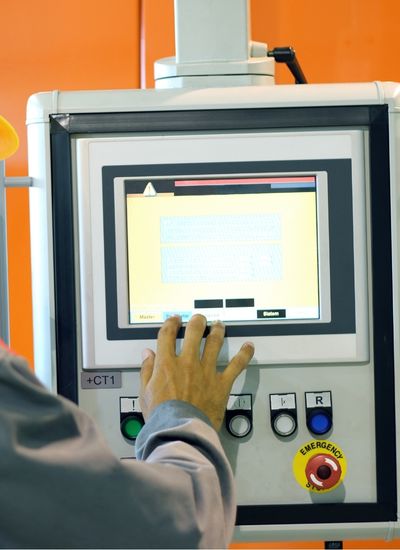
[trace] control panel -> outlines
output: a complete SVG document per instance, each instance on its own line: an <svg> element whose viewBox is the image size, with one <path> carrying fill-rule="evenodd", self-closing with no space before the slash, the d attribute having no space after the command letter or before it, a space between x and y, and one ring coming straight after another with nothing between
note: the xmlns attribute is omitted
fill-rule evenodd
<svg viewBox="0 0 400 550"><path fill-rule="evenodd" d="M339 445L325 437L334 432L332 390L325 391L309 391L272 393L264 396L265 402L265 423L260 423L259 417L254 428L254 437L263 435L270 451L273 445L278 451L280 445L282 454L286 455L290 447L291 460L286 461L285 471L275 463L275 472L281 472L281 487L291 487L294 493L299 486L310 494L312 500L312 493L324 494L338 489L343 482L347 471L347 461L345 453ZM226 413L226 431L223 435L223 440L230 453L234 452L234 441L240 442L241 438L250 435L253 429L253 401L256 396L249 394L235 394L230 396ZM337 501L343 501L342 490L336 492ZM298 403L305 403L298 412ZM257 401L261 400L259 395Z"/></svg>
<svg viewBox="0 0 400 550"><path fill-rule="evenodd" d="M239 524L275 522L311 523L317 514L324 523L327 504L335 506L332 522L338 510L351 520L359 517L352 507L359 503L374 506L379 499L376 421L370 405L375 402L375 352L372 334L381 327L374 323L368 285L373 268L368 250L370 224L365 205L368 200L364 174L366 136L361 129L329 132L268 134L219 136L208 135L206 140L186 135L162 140L172 164L152 166L159 140L115 139L79 139L76 145L80 162L77 174L78 198L83 204L90 189L95 202L90 212L81 207L78 223L94 236L97 225L103 225L106 237L101 253L98 241L88 241L82 228L80 255L80 285L91 298L82 307L82 318L90 320L81 335L83 383L79 391L79 404L94 415L108 436L110 445L121 458L135 457L135 441L144 423L139 401L139 376L130 363L146 346L155 349L156 325L173 312L180 313L184 322L197 311L210 319L221 318L227 326L225 344L219 357L222 367L244 340L255 340L255 360L235 382L228 400L221 439L236 478ZM95 276L85 263L88 254L97 257L104 279ZM120 149L131 159L140 153L141 167L126 163L121 168ZM227 162L207 164L198 160L217 153ZM154 277L149 281L148 270L140 270L148 256L152 257ZM227 266L234 265L239 249L244 257L234 274ZM245 162L234 164L244 147L248 151ZM291 160L292 148L302 152L303 160ZM190 147L183 165L181 159L181 147ZM257 147L262 147L262 156L250 162ZM95 200L103 193L103 209ZM105 282L105 300L98 300ZM281 140L288 145L281 154Z"/></svg>
<svg viewBox="0 0 400 550"><path fill-rule="evenodd" d="M115 454L123 460L136 457L136 441L144 422L139 400L141 354L144 348L156 349L158 329L169 314L181 314L184 322L195 312L226 323L226 336L217 367L224 368L246 340L255 342L255 358L232 386L220 438L235 476L238 507L236 537L245 540L313 540L362 537L383 539L394 524L398 529L398 447L395 417L399 408L396 383L399 356L399 226L398 213L399 175L398 160L400 95L397 83L284 86L190 89L190 94L173 90L39 94L32 99L28 117L32 170L36 184L32 191L31 225L33 242L40 243L45 253L33 254L36 365L44 371L37 373L49 387L56 379L58 391L92 415Z"/></svg>
<svg viewBox="0 0 400 550"><path fill-rule="evenodd" d="M326 365L322 367L306 366L298 367L296 379L286 374L282 368L250 367L236 381L228 400L224 423L220 437L237 479L239 511L241 506L256 505L341 503L362 501L373 502L376 498L376 467L374 451L375 439L372 427L368 423L368 398L372 399L373 387L368 364L361 373L356 367L343 368L342 378L335 377L335 367ZM102 426L111 446L121 458L135 458L135 441L144 423L139 401L139 381L134 372L122 372L121 387L103 386L101 405L97 400L99 389L87 386L80 388L80 402L86 409L96 411L97 420ZM359 371L358 383L353 387L349 382ZM270 392L256 390L260 384ZM115 410L115 415L108 415L109 410Z"/></svg>

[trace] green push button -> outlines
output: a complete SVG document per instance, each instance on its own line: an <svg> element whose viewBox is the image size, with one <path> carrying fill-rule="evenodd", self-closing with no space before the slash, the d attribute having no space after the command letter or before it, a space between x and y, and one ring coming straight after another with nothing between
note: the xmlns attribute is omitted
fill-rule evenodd
<svg viewBox="0 0 400 550"><path fill-rule="evenodd" d="M127 439L134 440L136 439L143 426L143 422L137 417L130 416L124 419L121 424L121 432Z"/></svg>

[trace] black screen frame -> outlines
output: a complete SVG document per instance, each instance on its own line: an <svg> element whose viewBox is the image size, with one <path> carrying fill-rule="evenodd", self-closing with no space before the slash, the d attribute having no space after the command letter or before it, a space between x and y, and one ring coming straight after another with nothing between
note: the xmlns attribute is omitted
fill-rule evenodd
<svg viewBox="0 0 400 550"><path fill-rule="evenodd" d="M391 243L391 217L389 151L389 121L387 105L344 106L236 109L137 112L56 114L50 115L50 126L54 259L56 356L58 389L59 393L78 403L78 349L75 266L73 189L71 140L78 135L180 131L270 130L319 128L332 129L348 129L364 127L369 131L370 184L371 196L371 235L372 295L374 318L379 320L373 329L375 408L377 503L339 503L335 504L238 506L237 523L241 525L331 523L397 521L396 443L394 376L393 302Z"/></svg>
<svg viewBox="0 0 400 550"><path fill-rule="evenodd" d="M193 174L199 177L211 173L221 177L228 173L247 175L265 173L270 176L281 174L291 175L299 172L313 175L323 171L327 173L329 229L330 281L331 322L319 323L312 320L307 322L263 323L226 324L225 333L227 337L279 336L296 335L354 334L356 329L354 271L353 224L352 171L351 159L319 159L315 160L241 162L215 163L189 163L175 164L103 166L102 171L104 246L104 268L106 284L106 316L107 336L108 340L129 340L156 339L159 326L142 326L138 324L131 327L120 327L118 323L118 300L117 296L119 284L117 280L115 218L115 198L114 194L115 178L141 177L146 178L175 175L177 177ZM178 333L178 339L184 336L184 328Z"/></svg>

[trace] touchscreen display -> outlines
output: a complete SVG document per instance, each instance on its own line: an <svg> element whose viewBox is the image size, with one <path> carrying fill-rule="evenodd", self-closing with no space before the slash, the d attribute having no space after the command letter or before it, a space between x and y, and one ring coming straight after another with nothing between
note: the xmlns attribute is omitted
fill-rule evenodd
<svg viewBox="0 0 400 550"><path fill-rule="evenodd" d="M317 177L313 175L257 176L156 177L147 181L125 180L127 236L129 324L160 323L173 314L180 314L185 322L195 313L204 313L210 321L218 319L227 322L275 322L320 319L318 252L317 202Z"/></svg>

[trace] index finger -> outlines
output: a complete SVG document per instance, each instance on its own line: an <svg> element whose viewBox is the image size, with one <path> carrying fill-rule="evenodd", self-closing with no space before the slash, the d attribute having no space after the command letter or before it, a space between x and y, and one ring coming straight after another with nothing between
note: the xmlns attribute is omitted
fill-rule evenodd
<svg viewBox="0 0 400 550"><path fill-rule="evenodd" d="M176 340L177 334L181 325L181 318L178 316L171 316L164 322L160 329L158 333L157 344L157 352L156 354L158 358L166 355L169 357L176 357Z"/></svg>

